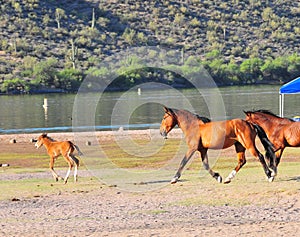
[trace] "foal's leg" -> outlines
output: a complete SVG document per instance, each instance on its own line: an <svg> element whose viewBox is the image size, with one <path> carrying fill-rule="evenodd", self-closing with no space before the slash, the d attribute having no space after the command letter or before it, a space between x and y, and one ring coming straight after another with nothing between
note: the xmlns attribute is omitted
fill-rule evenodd
<svg viewBox="0 0 300 237"><path fill-rule="evenodd" d="M77 182L77 175L79 163L79 160L72 154L70 154L71 157L75 164L74 171L74 182Z"/></svg>
<svg viewBox="0 0 300 237"><path fill-rule="evenodd" d="M213 178L215 178L220 184L222 181L222 177L218 174L220 173L217 173L210 169L208 161L207 150L208 149L202 149L204 150L200 150L202 162L205 169L206 170L210 173Z"/></svg>
<svg viewBox="0 0 300 237"><path fill-rule="evenodd" d="M69 167L65 177L64 179L64 183L66 184L68 180L70 173L72 169L73 165L71 161L68 161L68 163Z"/></svg>
<svg viewBox="0 0 300 237"><path fill-rule="evenodd" d="M73 161L70 155L70 152L67 152L69 153L63 155L68 164L69 167L65 177L64 179L64 183L66 184L68 180L70 173L73 167Z"/></svg>
<svg viewBox="0 0 300 237"><path fill-rule="evenodd" d="M50 162L49 167L52 174L56 182L57 181L59 181L57 180L62 178L55 172L54 167L54 161L56 157L52 157L51 155L50 160Z"/></svg>
<svg viewBox="0 0 300 237"><path fill-rule="evenodd" d="M192 156L196 150L194 149L189 149L186 153L180 164L180 166L178 170L175 175L171 181L171 185L172 184L176 183L181 176L182 171L184 167Z"/></svg>
<svg viewBox="0 0 300 237"><path fill-rule="evenodd" d="M245 155L245 151L246 149L238 142L236 142L235 145L236 152L237 154L238 164L235 168L228 176L225 180L224 183L226 184L231 182L231 181L235 176L238 171L244 166L246 162Z"/></svg>
<svg viewBox="0 0 300 237"><path fill-rule="evenodd" d="M67 161L69 166L68 170L64 179L64 180L65 185L68 181L71 171L73 167L73 162L69 159L66 158Z"/></svg>

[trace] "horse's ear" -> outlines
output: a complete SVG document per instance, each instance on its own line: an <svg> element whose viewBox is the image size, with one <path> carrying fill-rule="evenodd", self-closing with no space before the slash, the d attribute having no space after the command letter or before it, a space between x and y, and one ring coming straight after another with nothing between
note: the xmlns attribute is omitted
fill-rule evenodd
<svg viewBox="0 0 300 237"><path fill-rule="evenodd" d="M169 108L168 108L164 106L164 110L166 114L167 113L169 112Z"/></svg>
<svg viewBox="0 0 300 237"><path fill-rule="evenodd" d="M47 133L43 133L42 136L43 137L47 137Z"/></svg>
<svg viewBox="0 0 300 237"><path fill-rule="evenodd" d="M249 111L244 111L243 109L243 112L248 116L252 115L251 114Z"/></svg>

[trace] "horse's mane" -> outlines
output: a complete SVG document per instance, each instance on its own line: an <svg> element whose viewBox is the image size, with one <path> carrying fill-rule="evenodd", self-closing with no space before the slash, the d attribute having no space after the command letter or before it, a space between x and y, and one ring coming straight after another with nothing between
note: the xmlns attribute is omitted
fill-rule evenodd
<svg viewBox="0 0 300 237"><path fill-rule="evenodd" d="M267 114L272 116L280 118L278 117L280 116L278 116L271 111L270 110L262 109L258 109L260 110L248 111L252 113L258 113L256 112Z"/></svg>
<svg viewBox="0 0 300 237"><path fill-rule="evenodd" d="M212 120L206 117L202 116L201 116L197 114L191 113L190 111L184 110L180 110L169 108L169 110L172 114L177 115L175 114L179 111L184 111L189 113L194 116L199 120L200 120L204 123L212 122L210 121Z"/></svg>
<svg viewBox="0 0 300 237"><path fill-rule="evenodd" d="M211 122L211 119L210 119L206 117L201 116L197 114L194 114L198 119L205 123Z"/></svg>
<svg viewBox="0 0 300 237"><path fill-rule="evenodd" d="M261 109L258 110L250 111L245 112L248 113L246 112L255 113L262 113L273 116L277 118L281 118L281 117L275 114L269 110ZM287 119L294 122L294 120L289 118L285 118Z"/></svg>
<svg viewBox="0 0 300 237"><path fill-rule="evenodd" d="M53 142L56 141L56 140L48 136L48 134L44 133L42 135L43 138L46 138Z"/></svg>

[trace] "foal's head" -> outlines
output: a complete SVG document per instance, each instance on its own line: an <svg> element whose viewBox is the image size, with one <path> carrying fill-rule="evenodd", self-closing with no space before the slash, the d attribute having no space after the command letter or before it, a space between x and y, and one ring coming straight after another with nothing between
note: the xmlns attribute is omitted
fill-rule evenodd
<svg viewBox="0 0 300 237"><path fill-rule="evenodd" d="M49 138L48 137L46 133L43 133L43 134L39 136L35 144L35 146L37 149L41 147L43 145L44 141L45 138Z"/></svg>
<svg viewBox="0 0 300 237"><path fill-rule="evenodd" d="M165 113L164 115L161 124L160 129L160 133L165 139L167 138L167 134L173 129L178 122L177 121L176 116L173 110L173 109L165 107L164 108Z"/></svg>

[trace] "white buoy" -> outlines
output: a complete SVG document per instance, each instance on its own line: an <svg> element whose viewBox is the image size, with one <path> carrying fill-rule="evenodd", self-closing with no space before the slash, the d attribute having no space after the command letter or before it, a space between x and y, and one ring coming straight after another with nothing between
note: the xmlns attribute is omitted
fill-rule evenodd
<svg viewBox="0 0 300 237"><path fill-rule="evenodd" d="M138 95L141 95L141 88L138 88L138 93L137 91Z"/></svg>
<svg viewBox="0 0 300 237"><path fill-rule="evenodd" d="M47 98L44 98L44 102L43 106L44 110L45 120L49 119L48 118L48 103Z"/></svg>
<svg viewBox="0 0 300 237"><path fill-rule="evenodd" d="M47 98L44 98L44 101L43 108L46 109L48 108L48 103Z"/></svg>

